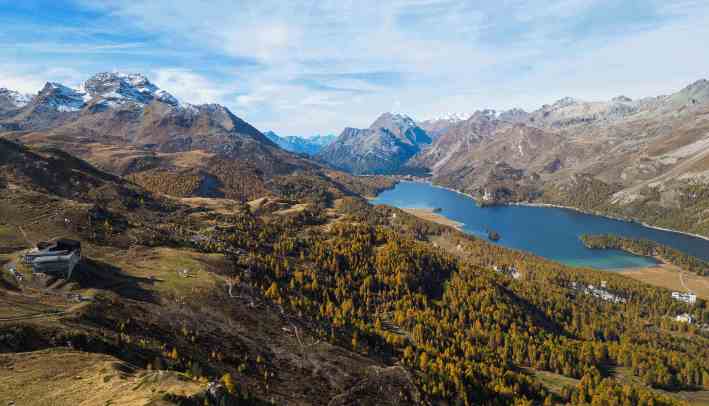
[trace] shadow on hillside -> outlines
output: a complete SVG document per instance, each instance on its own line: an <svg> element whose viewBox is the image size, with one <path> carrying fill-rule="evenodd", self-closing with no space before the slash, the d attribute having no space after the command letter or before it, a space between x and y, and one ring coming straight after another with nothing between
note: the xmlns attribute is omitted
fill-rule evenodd
<svg viewBox="0 0 709 406"><path fill-rule="evenodd" d="M77 283L81 289L91 288L111 291L123 297L135 300L153 303L157 303L157 297L155 292L144 288L145 285L154 285L158 280L153 279L136 277L126 274L119 268L113 265L100 261L84 258L73 273L71 282Z"/></svg>

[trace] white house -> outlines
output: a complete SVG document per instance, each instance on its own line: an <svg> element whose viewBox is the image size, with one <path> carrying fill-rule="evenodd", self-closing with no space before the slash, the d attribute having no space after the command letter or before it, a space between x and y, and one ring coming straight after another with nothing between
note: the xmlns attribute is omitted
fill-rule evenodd
<svg viewBox="0 0 709 406"><path fill-rule="evenodd" d="M687 292L688 293L680 292L672 292L672 298L676 300L684 302L690 304L695 304L697 298L696 294L691 293Z"/></svg>

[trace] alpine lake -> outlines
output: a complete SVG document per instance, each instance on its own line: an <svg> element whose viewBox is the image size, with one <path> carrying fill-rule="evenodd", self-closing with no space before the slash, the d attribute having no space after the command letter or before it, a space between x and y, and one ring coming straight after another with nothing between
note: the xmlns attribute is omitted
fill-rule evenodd
<svg viewBox="0 0 709 406"><path fill-rule="evenodd" d="M433 209L438 214L462 224L461 231L488 240L488 230L499 233L500 238L494 243L513 249L522 250L575 267L589 267L608 270L654 266L658 263L654 258L639 256L617 250L601 250L585 248L579 237L583 234L612 234L632 238L652 240L705 260L709 260L709 241L689 235L647 227L639 223L623 221L579 212L571 209L517 205L503 205L480 207L471 197L423 182L401 181L392 189L383 192L373 200L373 204L384 204L399 208Z"/></svg>

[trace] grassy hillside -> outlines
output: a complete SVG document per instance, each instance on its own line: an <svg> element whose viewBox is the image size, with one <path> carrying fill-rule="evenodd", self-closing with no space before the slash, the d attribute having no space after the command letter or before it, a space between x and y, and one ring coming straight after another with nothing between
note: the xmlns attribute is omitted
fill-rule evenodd
<svg viewBox="0 0 709 406"><path fill-rule="evenodd" d="M8 276L0 287L0 362L16 371L3 377L1 401L50 402L61 405L115 401L190 405L225 404L554 404L683 404L689 392L699 399L709 388L709 334L699 326L675 322L672 316L687 312L703 323L709 323L709 313L703 300L693 306L671 300L669 292L616 274L571 268L524 253L508 250L385 206L372 207L363 198L331 189L332 183L274 179L274 187L288 199L260 199L249 204L227 199L156 197L129 183L144 199L135 206L118 201L109 204L90 192L75 200L18 182L18 178L8 176L6 187L15 193L0 195L5 264L14 263L24 279ZM33 274L18 262L23 244L60 236L81 239L84 260L70 282ZM623 300L607 301L579 287L603 282L611 294ZM518 279L493 269L515 267Z"/></svg>

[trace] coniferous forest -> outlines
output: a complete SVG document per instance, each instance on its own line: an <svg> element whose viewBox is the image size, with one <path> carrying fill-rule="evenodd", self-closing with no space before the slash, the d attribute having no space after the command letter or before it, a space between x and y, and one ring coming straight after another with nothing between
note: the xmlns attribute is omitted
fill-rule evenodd
<svg viewBox="0 0 709 406"><path fill-rule="evenodd" d="M259 254L233 260L233 276L241 283L257 285L267 298L288 311L308 315L321 338L410 369L427 399L460 404L549 404L561 402L576 404L676 404L676 400L660 391L696 390L709 385L709 339L694 327L673 321L672 315L690 311L698 320L709 321L709 312L704 301L692 306L672 301L668 292L611 274L571 269L534 256L497 247L437 225L426 223L393 209L382 207L373 208L353 198L343 203L348 219L334 225L325 233L302 225L323 222L318 212L306 212L286 223L264 222L246 212L232 220L239 230L223 236L226 251L248 250ZM559 393L550 392L530 376L529 371L545 371L579 380L578 384ZM602 282L620 301L606 301L585 293L578 287ZM513 268L521 275L518 279L493 271L493 265ZM616 378L619 370L626 371L642 384L631 385ZM255 240L242 237L258 229ZM442 249L445 240L452 250Z"/></svg>

